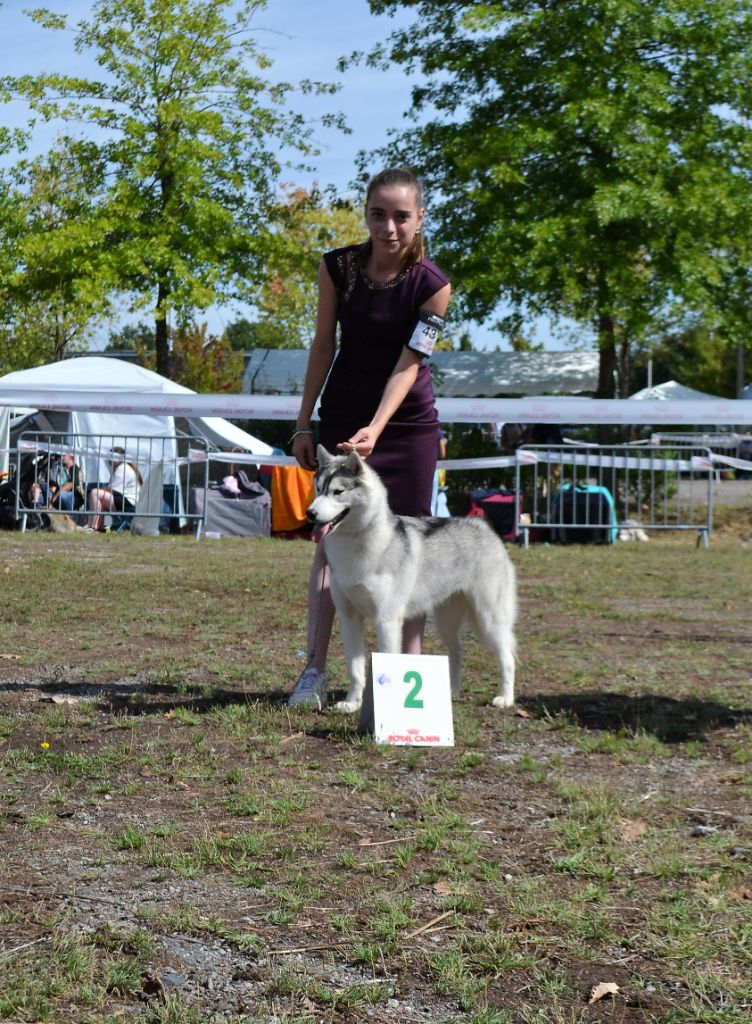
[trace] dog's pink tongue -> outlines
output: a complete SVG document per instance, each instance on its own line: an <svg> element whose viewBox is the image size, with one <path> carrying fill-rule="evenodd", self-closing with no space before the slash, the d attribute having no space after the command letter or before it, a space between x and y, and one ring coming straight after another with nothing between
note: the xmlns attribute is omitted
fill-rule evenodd
<svg viewBox="0 0 752 1024"><path fill-rule="evenodd" d="M331 525L330 522L322 525L314 525L311 531L311 539L318 544L329 530Z"/></svg>

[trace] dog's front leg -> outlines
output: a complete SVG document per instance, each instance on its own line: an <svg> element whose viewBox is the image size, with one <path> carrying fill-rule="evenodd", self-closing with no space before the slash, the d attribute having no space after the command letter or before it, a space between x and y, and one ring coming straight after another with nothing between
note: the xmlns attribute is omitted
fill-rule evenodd
<svg viewBox="0 0 752 1024"><path fill-rule="evenodd" d="M361 707L366 680L365 624L363 616L353 606L348 603L345 609L339 609L341 634L349 677L349 688L345 700L338 702L334 705L335 710L344 713L352 713L358 711Z"/></svg>
<svg viewBox="0 0 752 1024"><path fill-rule="evenodd" d="M377 618L374 623L377 641L377 649L379 653L393 653L397 654L402 652L403 619L399 618Z"/></svg>
<svg viewBox="0 0 752 1024"><path fill-rule="evenodd" d="M379 653L400 653L402 649L402 639L403 621L399 619L378 619L374 622L377 638L377 648ZM375 728L375 718L373 692L373 674L370 665L367 673L366 686L363 695L358 728L361 733L373 733Z"/></svg>

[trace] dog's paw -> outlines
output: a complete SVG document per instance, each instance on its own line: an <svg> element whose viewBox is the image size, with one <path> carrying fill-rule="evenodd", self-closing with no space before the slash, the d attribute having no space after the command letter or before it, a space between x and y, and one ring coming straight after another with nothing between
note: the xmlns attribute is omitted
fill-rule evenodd
<svg viewBox="0 0 752 1024"><path fill-rule="evenodd" d="M351 714L360 710L361 702L346 700L335 703L334 710L340 713L347 714Z"/></svg>
<svg viewBox="0 0 752 1024"><path fill-rule="evenodd" d="M514 699L508 700L502 695L498 695L492 699L492 706L499 708L508 708L514 706Z"/></svg>

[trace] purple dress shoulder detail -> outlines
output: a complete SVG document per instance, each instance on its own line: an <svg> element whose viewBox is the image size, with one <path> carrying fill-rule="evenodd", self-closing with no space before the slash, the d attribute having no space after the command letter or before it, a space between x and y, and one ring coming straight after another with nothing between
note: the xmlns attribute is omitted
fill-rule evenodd
<svg viewBox="0 0 752 1024"><path fill-rule="evenodd" d="M372 419L389 378L415 326L418 311L427 300L450 281L429 259L415 265L388 286L373 286L358 261L359 245L326 253L324 261L338 294L339 350L322 394L319 410L321 444L336 454L336 444L346 440ZM383 432L368 462L386 484L392 510L403 515L428 515L438 446L438 421L429 367L422 363L413 386Z"/></svg>

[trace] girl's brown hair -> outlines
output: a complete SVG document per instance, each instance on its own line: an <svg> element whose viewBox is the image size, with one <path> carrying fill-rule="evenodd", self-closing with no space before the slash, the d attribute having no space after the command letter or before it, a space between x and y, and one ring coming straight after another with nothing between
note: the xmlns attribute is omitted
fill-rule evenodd
<svg viewBox="0 0 752 1024"><path fill-rule="evenodd" d="M373 177L367 186L365 204L366 209L373 193L378 188L406 187L415 190L417 208L421 209L423 205L421 184L418 178L410 169L402 167L384 169ZM405 271L425 258L425 248L423 235L419 228L415 235L411 247L406 256L403 267ZM364 248L364 252L366 256L371 244L369 239Z"/></svg>

